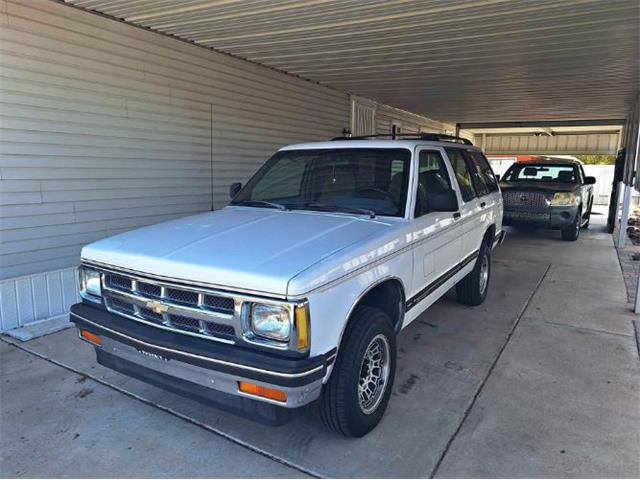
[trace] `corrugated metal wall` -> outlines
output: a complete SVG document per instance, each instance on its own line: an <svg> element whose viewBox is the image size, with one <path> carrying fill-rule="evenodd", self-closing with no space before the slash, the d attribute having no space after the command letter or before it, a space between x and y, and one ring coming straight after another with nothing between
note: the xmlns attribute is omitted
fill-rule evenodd
<svg viewBox="0 0 640 480"><path fill-rule="evenodd" d="M229 183L246 180L273 151L287 143L325 139L339 135L350 123L350 95L261 66L50 1L0 1L0 141L0 331L41 319L62 316L77 299L75 272L81 246L94 240L133 228L223 206L227 201ZM380 105L379 128L391 128L389 119L395 115L408 125L442 125L425 118Z"/></svg>
<svg viewBox="0 0 640 480"><path fill-rule="evenodd" d="M333 137L349 124L350 108L348 95L275 71L49 1L0 2L1 40L1 78L0 237L0 281L0 302L2 330L37 319L60 315L76 300L74 271L82 244L125 230L225 205L230 182L244 180L276 149L286 143Z"/></svg>
<svg viewBox="0 0 640 480"><path fill-rule="evenodd" d="M562 153L571 154L615 154L617 150L619 141L619 133L614 133L555 134L551 136L547 135L511 135L507 134L501 135L476 135L477 143L488 154L558 154Z"/></svg>
<svg viewBox="0 0 640 480"><path fill-rule="evenodd" d="M375 117L376 123L376 133L382 134L391 132L392 123L400 124L402 133L418 133L422 132L443 133L453 134L455 129L455 125L448 125L434 120L383 104L379 104L376 109Z"/></svg>

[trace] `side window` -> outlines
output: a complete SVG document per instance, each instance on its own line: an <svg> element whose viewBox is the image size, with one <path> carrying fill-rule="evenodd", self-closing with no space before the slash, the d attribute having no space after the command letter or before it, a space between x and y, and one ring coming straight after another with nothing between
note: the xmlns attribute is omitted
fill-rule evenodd
<svg viewBox="0 0 640 480"><path fill-rule="evenodd" d="M463 201L467 202L471 200L475 197L475 193L472 178L467 166L462 150L458 149L451 149L447 148L446 151L451 163L453 169L455 173L456 179L460 188Z"/></svg>
<svg viewBox="0 0 640 480"><path fill-rule="evenodd" d="M452 190L450 179L443 159L440 152L423 150L419 154L418 179L418 184L414 217L417 218L431 211L433 206L440 204L443 196L447 196Z"/></svg>
<svg viewBox="0 0 640 480"><path fill-rule="evenodd" d="M475 151L468 151L467 154L475 166L479 175L483 181L489 193L492 192L498 191L498 185L493 171L487 159L482 153Z"/></svg>

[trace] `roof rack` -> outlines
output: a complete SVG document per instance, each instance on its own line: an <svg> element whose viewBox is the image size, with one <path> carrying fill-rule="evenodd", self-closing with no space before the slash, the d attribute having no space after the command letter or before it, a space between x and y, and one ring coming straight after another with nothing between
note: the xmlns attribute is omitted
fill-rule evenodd
<svg viewBox="0 0 640 480"><path fill-rule="evenodd" d="M398 139L407 140L421 140L458 143L468 145L473 145L473 143L467 139L460 137L451 135L434 133L405 134L397 133L392 133L388 134L381 134L357 136L345 136L332 138L332 141L357 140L362 140L380 138L389 138L394 140Z"/></svg>

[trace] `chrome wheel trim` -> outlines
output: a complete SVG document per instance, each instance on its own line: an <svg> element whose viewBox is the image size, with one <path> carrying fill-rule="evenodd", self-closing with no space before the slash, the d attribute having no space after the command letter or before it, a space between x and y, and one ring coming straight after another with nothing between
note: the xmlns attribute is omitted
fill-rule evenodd
<svg viewBox="0 0 640 480"><path fill-rule="evenodd" d="M358 381L358 399L360 408L364 414L368 415L374 412L380 404L386 390L388 382L390 370L390 346L386 337L382 334L378 334L371 340L366 349L361 363Z"/></svg>
<svg viewBox="0 0 640 480"><path fill-rule="evenodd" d="M479 283L479 290L481 295L484 294L488 284L489 276L489 258L486 253L482 256L480 268Z"/></svg>

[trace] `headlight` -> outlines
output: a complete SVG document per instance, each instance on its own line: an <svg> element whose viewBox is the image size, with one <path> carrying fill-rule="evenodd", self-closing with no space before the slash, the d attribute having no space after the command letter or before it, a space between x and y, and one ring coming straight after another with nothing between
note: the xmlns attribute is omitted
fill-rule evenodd
<svg viewBox="0 0 640 480"><path fill-rule="evenodd" d="M101 302L101 275L99 271L84 267L80 267L79 271L80 293L81 297L87 300L99 303Z"/></svg>
<svg viewBox="0 0 640 480"><path fill-rule="evenodd" d="M574 206L579 204L580 197L575 194L571 192L558 192L553 195L551 202L551 206Z"/></svg>
<svg viewBox="0 0 640 480"><path fill-rule="evenodd" d="M257 335L267 338L279 341L288 341L291 333L291 319L290 310L286 307L268 304L254 304L251 310L251 330Z"/></svg>

